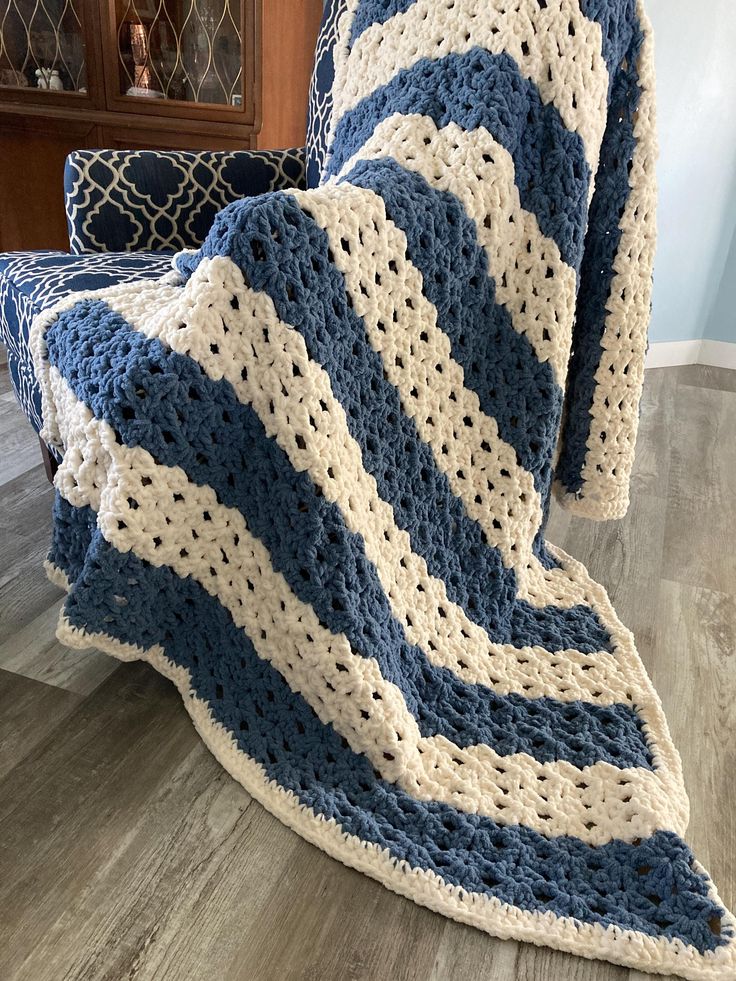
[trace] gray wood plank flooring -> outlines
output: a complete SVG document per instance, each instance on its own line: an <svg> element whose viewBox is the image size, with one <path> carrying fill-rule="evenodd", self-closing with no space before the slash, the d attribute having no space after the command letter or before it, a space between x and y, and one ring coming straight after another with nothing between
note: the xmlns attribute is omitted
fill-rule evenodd
<svg viewBox="0 0 736 981"><path fill-rule="evenodd" d="M6 368L0 367L0 948L0 978L9 981L380 981L645 981L641 973L483 935L416 906L327 857L278 823L225 774L199 741L173 688L144 664L120 664L101 655L66 652L53 637L61 593L47 581L41 565L48 542L52 494L39 462L37 441L9 396ZM736 769L736 440L736 372L691 367L647 372L631 508L623 521L595 524L552 510L548 537L579 558L608 589L620 616L635 632L640 652L660 694L682 758L693 808L688 838L712 873L727 904L736 905L736 804L732 775Z"/></svg>

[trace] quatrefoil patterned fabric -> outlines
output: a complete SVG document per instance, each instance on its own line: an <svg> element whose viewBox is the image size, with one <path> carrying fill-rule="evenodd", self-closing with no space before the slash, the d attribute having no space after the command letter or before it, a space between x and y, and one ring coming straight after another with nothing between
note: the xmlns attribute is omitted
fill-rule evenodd
<svg viewBox="0 0 736 981"><path fill-rule="evenodd" d="M618 517L626 511L645 353L654 242L654 119L651 35L643 9L632 0L346 0L334 24L330 125L319 187L271 193L232 204L219 214L202 248L176 257L181 280L126 285L75 296L36 317L32 341L43 394L44 437L61 451L48 574L70 589L58 633L72 647L96 646L122 659L146 659L176 684L202 738L229 772L282 821L338 859L427 907L501 937L530 941L648 971L706 980L736 977L736 925L683 839L689 815L680 761L629 631L618 621L605 592L573 558L545 543L544 528L553 482L566 506L591 517Z"/></svg>
<svg viewBox="0 0 736 981"><path fill-rule="evenodd" d="M292 187L303 187L305 179L305 148L274 151L217 151L77 150L67 157L64 176L65 204L71 251L77 253L144 251L174 251L201 246L217 213L228 204L244 197Z"/></svg>

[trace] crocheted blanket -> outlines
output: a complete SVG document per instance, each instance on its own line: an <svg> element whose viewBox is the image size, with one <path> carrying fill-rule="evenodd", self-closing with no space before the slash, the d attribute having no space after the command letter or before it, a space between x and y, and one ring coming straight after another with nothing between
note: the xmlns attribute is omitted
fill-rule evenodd
<svg viewBox="0 0 736 981"><path fill-rule="evenodd" d="M626 510L646 337L653 236L651 44L643 15L632 3L519 0L513 3L352 0L340 22L330 154L320 188L246 199L221 211L202 250L177 256L175 277L76 296L35 322L34 345L44 396L45 438L60 449L49 574L69 589L58 632L66 644L147 660L176 684L201 736L228 771L283 822L336 858L423 905L501 937L531 941L645 970L705 979L736 977L735 924L683 840L689 812L680 767L655 691L605 592L574 559L543 541L555 450L563 427L557 478L563 503L586 515L614 517Z"/></svg>

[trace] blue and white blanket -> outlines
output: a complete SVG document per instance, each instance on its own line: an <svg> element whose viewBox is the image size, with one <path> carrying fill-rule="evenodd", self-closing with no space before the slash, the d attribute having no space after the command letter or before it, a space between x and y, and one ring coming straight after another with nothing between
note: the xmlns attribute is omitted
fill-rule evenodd
<svg viewBox="0 0 736 981"><path fill-rule="evenodd" d="M330 150L321 187L243 200L221 212L202 250L176 257L177 276L77 296L36 320L34 344L44 395L45 437L61 449L49 573L70 589L58 633L71 647L95 646L123 659L146 659L176 684L200 734L221 763L276 816L328 853L421 904L487 931L643 969L701 979L736 977L735 924L682 839L689 814L680 766L655 692L604 591L576 561L543 541L558 434L563 429L556 474L561 501L580 514L615 518L626 511L646 339L654 232L654 131L650 38L643 12L628 0L516 0L511 2L351 0L339 23Z"/></svg>

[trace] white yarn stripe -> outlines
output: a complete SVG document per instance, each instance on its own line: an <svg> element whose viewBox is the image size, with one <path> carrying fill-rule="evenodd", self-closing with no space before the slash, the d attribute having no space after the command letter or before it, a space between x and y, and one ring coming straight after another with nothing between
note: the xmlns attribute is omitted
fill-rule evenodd
<svg viewBox="0 0 736 981"><path fill-rule="evenodd" d="M678 938L670 939L566 917L521 909L486 894L471 893L444 880L431 870L411 866L407 860L397 860L388 849L347 833L334 818L326 818L302 803L295 793L276 784L257 761L243 753L231 732L215 719L208 704L194 695L190 673L169 660L158 646L146 650L122 643L104 633L89 634L69 622L62 611L57 629L58 640L75 649L94 647L123 661L144 660L175 685L199 735L226 771L281 822L337 860L382 883L387 888L423 906L500 938L531 942L560 949L587 958L600 958L637 969L646 964L648 970L664 974L674 972L690 981L723 981L724 976L736 974L736 941L731 941L704 955ZM71 588L62 571L47 565L48 576L62 588ZM726 911L722 921L732 936L736 936L736 919ZM710 879L707 894L719 907L725 907ZM706 874L697 861L692 865L697 874Z"/></svg>
<svg viewBox="0 0 736 981"><path fill-rule="evenodd" d="M539 606L586 601L579 588L565 576L544 568L532 551L535 533L541 522L541 501L531 474L517 463L515 450L500 437L496 420L482 412L477 394L464 386L464 370L452 357L449 339L437 325L437 310L422 293L422 276L408 259L406 234L387 218L383 199L373 192L344 183L324 185L318 195L297 191L292 194L328 235L337 268L343 273L354 311L363 318L369 342L381 356L387 378L398 390L405 414L412 419L422 440L431 448L438 469L445 474L453 492L463 503L466 513L480 525L489 543L498 549L506 566L516 571L519 597Z"/></svg>
<svg viewBox="0 0 736 981"><path fill-rule="evenodd" d="M302 334L278 320L271 298L246 287L240 270L228 258L203 259L187 286L172 292L164 317L157 317L153 326L145 312L152 307L144 293L112 297L109 304L132 326L198 362L209 377L229 381L241 401L254 407L268 435L277 440L297 471L306 471L328 500L338 504L348 529L363 536L367 558L374 564L395 618L402 624L408 641L421 647L432 664L450 669L467 684L484 684L500 694L514 692L530 697L546 696L563 701L581 700L601 704L638 702L641 692L631 687L615 655L604 652L586 654L573 650L555 653L540 647L522 647L492 643L484 630L448 599L444 582L430 575L424 559L412 551L410 536L396 525L392 508L380 496L375 480L364 468L360 448L349 432L344 409L334 397L327 372L309 358ZM245 351L251 351L246 379L240 368ZM237 299L237 311L230 303L231 296Z"/></svg>
<svg viewBox="0 0 736 981"><path fill-rule="evenodd" d="M332 723L356 752L364 754L385 779L394 782L417 799L438 801L468 812L482 814L501 824L523 824L547 836L573 835L592 844L603 844L615 836L635 839L671 825L669 775L640 768L618 768L604 762L581 768L564 761L543 764L524 753L502 756L484 745L462 749L444 737L422 737L399 688L384 678L375 659L354 654L347 638L324 628L312 608L295 597L284 577L273 569L267 548L250 533L240 511L220 504L212 488L191 483L182 468L159 465L145 449L118 443L114 430L79 402L74 409L75 423L66 428L67 411L62 415L62 440L76 439L87 466L75 474L67 467L56 488L76 506L87 504L98 509L97 525L106 540L122 553L130 551L155 566L167 566L183 578L190 576L227 609L252 642L259 656L273 665L293 689L303 695L323 723ZM69 408L76 398L57 371L52 368L54 390ZM182 549L182 531L191 528L191 543Z"/></svg>
<svg viewBox="0 0 736 981"><path fill-rule="evenodd" d="M435 189L454 194L476 227L477 240L485 251L489 272L495 283L496 301L509 311L514 329L529 340L539 361L550 363L557 383L564 391L576 297L576 272L562 260L557 244L541 232L535 215L521 208L512 155L483 127L468 132L453 122L440 129L429 116L396 114L380 123L358 153L349 159L340 171L340 177L348 176L358 160L391 158L408 171L418 173Z"/></svg>
<svg viewBox="0 0 736 981"><path fill-rule="evenodd" d="M464 54L477 46L497 55L507 52L517 64L521 75L535 84L544 103L554 105L567 129L581 136L591 173L596 174L600 146L605 125L609 75L602 53L602 32L599 24L584 17L576 0L548 0L543 10L537 0L453 0L452 6L432 0L417 0L406 11L398 13L382 24L376 23L361 34L348 55L338 63L334 87L334 125L361 100L422 59L437 60L451 54Z"/></svg>
<svg viewBox="0 0 736 981"><path fill-rule="evenodd" d="M530 826L548 836L572 833L591 844L602 844L617 836L616 828L626 827L625 840L648 836L656 826L672 828L669 777L659 773L651 780L652 771L636 768L622 770L605 762L580 769L565 761L529 765L529 757L522 753L501 757L486 745L478 745L459 750L443 736L422 739L425 768L434 770L437 780L444 787L448 802L454 805L458 796L464 795L464 782L468 781L493 797L496 810L503 818L493 817L499 823ZM563 830L573 826L579 828L574 833ZM680 825L678 833L684 834L686 825ZM633 831L640 821L641 833ZM447 766L448 757L452 759L453 768ZM600 834L602 825L606 828L604 836ZM488 779L489 770L493 772L492 781Z"/></svg>
<svg viewBox="0 0 736 981"><path fill-rule="evenodd" d="M577 514L600 519L623 517L628 509L630 479L634 460L652 294L652 270L656 240L656 164L657 152L653 42L652 29L640 1L637 9L644 34L638 68L641 93L634 124L635 146L629 176L630 192L619 225L621 237L613 265L614 272L606 304L607 315L601 340L602 353L596 374L586 455L582 469L583 485L579 496L557 488L565 507Z"/></svg>

